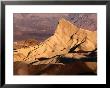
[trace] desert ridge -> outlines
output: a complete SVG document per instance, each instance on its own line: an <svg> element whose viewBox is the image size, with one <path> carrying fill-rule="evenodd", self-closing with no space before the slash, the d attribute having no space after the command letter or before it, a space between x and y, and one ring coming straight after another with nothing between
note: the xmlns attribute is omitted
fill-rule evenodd
<svg viewBox="0 0 110 88"><path fill-rule="evenodd" d="M63 18L61 19L60 19L56 28L55 32L52 36L48 38L43 42L39 44L33 45L35 46L30 46L26 48L22 48L14 50L14 62L17 61L22 61L29 64L36 61L39 61L39 59L46 58L51 58L55 57L59 55L68 55L70 53L74 54L74 53L74 51L87 51L85 52L94 51L97 47L97 41L96 36L97 38L97 32L95 31L91 31L84 29L78 27L73 24L67 20ZM74 55L73 56L72 58L74 59Z"/></svg>

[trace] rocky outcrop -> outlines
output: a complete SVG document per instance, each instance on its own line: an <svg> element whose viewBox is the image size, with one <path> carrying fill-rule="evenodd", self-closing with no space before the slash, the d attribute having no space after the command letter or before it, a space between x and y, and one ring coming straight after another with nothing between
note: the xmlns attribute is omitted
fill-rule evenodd
<svg viewBox="0 0 110 88"><path fill-rule="evenodd" d="M15 50L14 51L14 61L22 61L29 64L30 63L36 62L40 60L38 59L47 58L52 58L59 55L65 55L72 52L73 53L75 51L92 51L96 49L97 47L96 36L97 38L97 32L95 31L90 31L85 29L79 28L73 24L66 20L62 18L59 22L54 34L43 42L38 45L32 46L27 47L29 48L23 48Z"/></svg>
<svg viewBox="0 0 110 88"><path fill-rule="evenodd" d="M18 41L14 42L14 47L13 45L14 49L14 50L24 48L28 48L30 46L34 46L39 44L41 42L36 41L38 40L33 39L30 39L26 40Z"/></svg>
<svg viewBox="0 0 110 88"><path fill-rule="evenodd" d="M96 75L97 66L96 62L78 62L67 64L61 65L63 64L50 64L48 67L48 64L44 64L34 65L28 64L21 62L14 62L14 75L78 75L83 74L90 75L88 74L92 75Z"/></svg>

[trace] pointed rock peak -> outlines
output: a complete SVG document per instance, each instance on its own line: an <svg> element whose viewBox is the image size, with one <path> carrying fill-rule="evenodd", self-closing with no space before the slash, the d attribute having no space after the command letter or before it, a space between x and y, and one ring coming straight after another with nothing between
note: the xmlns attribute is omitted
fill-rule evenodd
<svg viewBox="0 0 110 88"><path fill-rule="evenodd" d="M61 22L66 22L71 23L67 20L68 19L62 18L58 21Z"/></svg>
<svg viewBox="0 0 110 88"><path fill-rule="evenodd" d="M75 32L79 30L79 28L67 20L63 18L62 17L59 21L59 22L56 29L55 34L58 34L63 36L65 35L69 36L68 35L70 36L75 33L77 33Z"/></svg>
<svg viewBox="0 0 110 88"><path fill-rule="evenodd" d="M61 22L68 21L66 19L62 18L58 21Z"/></svg>
<svg viewBox="0 0 110 88"><path fill-rule="evenodd" d="M68 24L73 25L71 22L63 18L62 17L59 21L59 24Z"/></svg>

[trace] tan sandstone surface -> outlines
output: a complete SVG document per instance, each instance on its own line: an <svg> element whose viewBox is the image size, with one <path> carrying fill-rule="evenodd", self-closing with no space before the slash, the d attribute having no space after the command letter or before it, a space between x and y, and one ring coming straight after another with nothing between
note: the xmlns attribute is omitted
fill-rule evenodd
<svg viewBox="0 0 110 88"><path fill-rule="evenodd" d="M37 44L33 46L26 47L14 50L14 62L17 61L22 61L29 64L30 63L37 61L39 61L39 59L46 58L52 58L58 55L63 55L68 56L74 58L74 55L76 55L72 52L77 51L87 51L87 52L95 50L97 47L97 42L96 38L97 36L97 32L95 31L91 31L84 29L78 27L66 20L62 18L59 22L53 35L47 39L43 42L41 42L38 46ZM86 57L84 54L80 55L79 54L75 56L77 57L78 56L79 58Z"/></svg>

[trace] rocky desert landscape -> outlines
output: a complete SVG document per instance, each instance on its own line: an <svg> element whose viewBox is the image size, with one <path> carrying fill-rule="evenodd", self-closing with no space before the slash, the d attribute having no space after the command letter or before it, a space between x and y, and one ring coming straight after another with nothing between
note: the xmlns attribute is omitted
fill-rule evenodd
<svg viewBox="0 0 110 88"><path fill-rule="evenodd" d="M14 66L13 64L14 72L13 70L14 75L97 75L97 14L93 13L41 13L15 13L13 14L14 28L14 32L13 36L14 36L13 50L14 62Z"/></svg>

